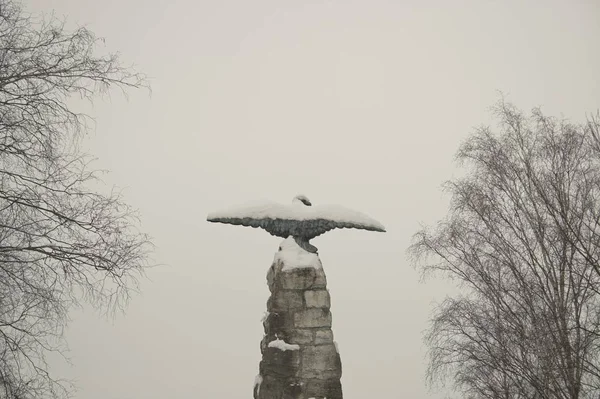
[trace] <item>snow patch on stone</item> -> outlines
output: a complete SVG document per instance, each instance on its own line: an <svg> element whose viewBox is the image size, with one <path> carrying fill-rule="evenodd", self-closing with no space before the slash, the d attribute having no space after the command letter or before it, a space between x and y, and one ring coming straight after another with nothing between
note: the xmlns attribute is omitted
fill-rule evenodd
<svg viewBox="0 0 600 399"><path fill-rule="evenodd" d="M259 397L260 389L263 379L263 377L259 374L258 374L255 379L254 383L254 387L256 390L256 396Z"/></svg>
<svg viewBox="0 0 600 399"><path fill-rule="evenodd" d="M270 312L264 312L264 313L261 319L261 323L264 323L270 314Z"/></svg>
<svg viewBox="0 0 600 399"><path fill-rule="evenodd" d="M322 264L317 254L308 252L298 245L291 235L280 244L280 250L275 255L274 260L275 262L280 261L283 263L282 271L290 270L300 268L309 268L322 269Z"/></svg>
<svg viewBox="0 0 600 399"><path fill-rule="evenodd" d="M276 340L269 342L268 347L275 348L276 348L282 351L291 350L299 350L300 346L296 344L289 344L284 341L280 339L276 339Z"/></svg>

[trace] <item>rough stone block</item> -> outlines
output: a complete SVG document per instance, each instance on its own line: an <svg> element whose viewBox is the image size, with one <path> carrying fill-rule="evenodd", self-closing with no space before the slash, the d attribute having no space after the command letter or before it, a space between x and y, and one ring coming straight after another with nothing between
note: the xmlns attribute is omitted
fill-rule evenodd
<svg viewBox="0 0 600 399"><path fill-rule="evenodd" d="M343 399L342 390L342 388L340 380L336 378L337 379L329 380L327 384L325 396L328 399Z"/></svg>
<svg viewBox="0 0 600 399"><path fill-rule="evenodd" d="M264 329L265 334L269 335L273 335L277 333L284 331L288 331L293 329L295 324L294 322L295 320L292 313L286 312L270 312L263 323Z"/></svg>
<svg viewBox="0 0 600 399"><path fill-rule="evenodd" d="M306 307L311 308L330 308L330 296L328 290L309 290L304 292L304 296L306 303Z"/></svg>
<svg viewBox="0 0 600 399"><path fill-rule="evenodd" d="M327 381L325 380L314 379L306 380L304 391L305 397L310 398L319 398L323 397L327 390Z"/></svg>
<svg viewBox="0 0 600 399"><path fill-rule="evenodd" d="M301 375L305 378L314 378L323 380L339 378L341 377L341 364L338 352L337 353L334 345L321 345L317 346L305 346L302 351L301 360Z"/></svg>
<svg viewBox="0 0 600 399"><path fill-rule="evenodd" d="M286 342L288 342L291 344L298 344L302 345L309 344L313 342L313 331L309 329L295 329L290 332L287 336Z"/></svg>
<svg viewBox="0 0 600 399"><path fill-rule="evenodd" d="M275 290L269 298L267 302L267 310L270 312L286 311L285 310L302 308L304 305L302 294L302 291L288 290Z"/></svg>
<svg viewBox="0 0 600 399"><path fill-rule="evenodd" d="M307 289L312 288L317 278L317 270L311 267L307 268L300 268L289 270L291 271L280 272L275 278L280 281L282 289L303 290Z"/></svg>
<svg viewBox="0 0 600 399"><path fill-rule="evenodd" d="M267 399L280 398L283 396L283 392L285 388L286 383L283 379L267 375L264 375L262 379L260 386L255 387L255 394L254 399Z"/></svg>
<svg viewBox="0 0 600 399"><path fill-rule="evenodd" d="M304 328L327 327L331 327L332 323L332 317L330 312L328 309L320 308L310 308L294 313L294 326L297 328Z"/></svg>
<svg viewBox="0 0 600 399"><path fill-rule="evenodd" d="M293 377L297 375L299 371L300 361L300 350L289 350L283 351L277 348L272 348L266 347L263 358L260 364L259 369L261 375L265 376L269 375L279 377Z"/></svg>
<svg viewBox="0 0 600 399"><path fill-rule="evenodd" d="M304 388L304 394L306 398L316 398L339 399L343 399L342 393L342 389L340 381L335 379L329 380L310 379L306 381Z"/></svg>
<svg viewBox="0 0 600 399"><path fill-rule="evenodd" d="M303 398L302 391L302 384L297 382L289 382L284 388L282 399L301 399Z"/></svg>
<svg viewBox="0 0 600 399"><path fill-rule="evenodd" d="M319 269L315 271L316 276L314 281L311 287L313 289L322 288L326 288L327 283L326 276L323 269Z"/></svg>
<svg viewBox="0 0 600 399"><path fill-rule="evenodd" d="M333 332L329 329L325 329L327 330L317 330L315 333L315 338L314 343L315 345L332 344L333 342Z"/></svg>

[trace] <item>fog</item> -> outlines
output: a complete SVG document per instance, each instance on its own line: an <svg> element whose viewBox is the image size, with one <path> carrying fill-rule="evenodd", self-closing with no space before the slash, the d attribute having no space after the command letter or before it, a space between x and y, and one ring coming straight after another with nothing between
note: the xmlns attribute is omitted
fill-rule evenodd
<svg viewBox="0 0 600 399"><path fill-rule="evenodd" d="M388 233L336 230L314 240L327 274L332 300L333 329L343 362L342 382L346 398L441 398L445 392L428 392L424 379L426 363L422 335L434 304L454 288L443 280L420 281L404 253L420 223L433 223L445 214L448 201L439 186L458 172L453 163L454 152L476 125L491 123L490 108L503 92L507 99L526 111L538 105L548 114L580 121L600 107L600 57L598 47L600 7L597 2L443 1L282 1L30 0L25 3L30 11L52 11L67 18L71 26L84 25L106 40L105 51L120 51L124 60L151 77L152 92L132 91L127 100L117 91L88 110L96 117L96 128L83 145L98 158L96 167L110 170L105 183L123 188L126 200L141 211L143 229L154 238L158 267L151 269L125 314L109 320L86 308L74 311L67 334L72 365L56 360L51 367L57 376L76 379L79 389L76 398L95 399L208 398L250 398L260 358L261 320L269 293L264 277L281 240L259 230L206 223L207 213L260 198L289 203L296 194L303 193L315 204L339 204L365 213L384 223Z"/></svg>

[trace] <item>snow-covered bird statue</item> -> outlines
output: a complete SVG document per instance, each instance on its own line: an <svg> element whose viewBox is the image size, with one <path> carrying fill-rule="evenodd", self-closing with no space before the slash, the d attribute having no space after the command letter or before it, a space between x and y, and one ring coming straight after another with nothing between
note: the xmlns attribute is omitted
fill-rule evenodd
<svg viewBox="0 0 600 399"><path fill-rule="evenodd" d="M270 202L262 202L225 211L208 214L207 221L265 229L271 235L284 238L293 237L297 244L306 251L317 254L317 248L310 244L310 240L331 230L338 228L351 228L382 232L386 231L383 225L371 218L361 213L336 205L322 205L314 206L305 195L298 195L293 199L292 204L286 205Z"/></svg>

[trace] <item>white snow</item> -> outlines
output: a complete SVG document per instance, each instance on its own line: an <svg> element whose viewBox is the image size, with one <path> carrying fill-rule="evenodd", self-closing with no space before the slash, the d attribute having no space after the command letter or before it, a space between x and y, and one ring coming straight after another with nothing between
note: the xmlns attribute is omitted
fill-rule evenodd
<svg viewBox="0 0 600 399"><path fill-rule="evenodd" d="M377 228L384 230L384 226L374 219L362 213L337 205L320 205L306 206L301 203L282 204L270 201L255 201L245 205L226 210L214 212L208 215L207 219L232 218L277 219L296 220L300 221L305 220L324 219L339 222L353 223L361 226Z"/></svg>
<svg viewBox="0 0 600 399"><path fill-rule="evenodd" d="M268 317L270 313L271 312L266 311L268 312L264 312L263 317L261 319L261 323L264 323Z"/></svg>
<svg viewBox="0 0 600 399"><path fill-rule="evenodd" d="M298 350L300 349L299 345L295 344L289 344L284 341L280 339L276 339L276 340L269 342L268 347L276 348L282 351L291 350Z"/></svg>
<svg viewBox="0 0 600 399"><path fill-rule="evenodd" d="M259 397L260 389L263 379L263 377L259 374L258 374L255 379L254 383L254 387L258 387L257 388L256 396Z"/></svg>
<svg viewBox="0 0 600 399"><path fill-rule="evenodd" d="M318 269L322 268L321 262L317 254L308 252L299 246L296 242L293 237L289 237L280 243L281 250L276 253L274 258L274 262L281 261L283 264L282 271L300 268L308 268L310 267Z"/></svg>

